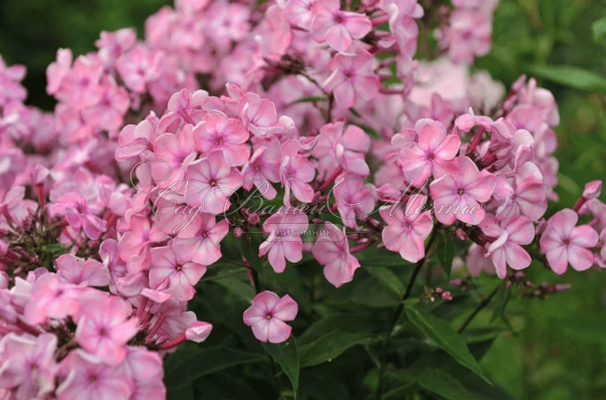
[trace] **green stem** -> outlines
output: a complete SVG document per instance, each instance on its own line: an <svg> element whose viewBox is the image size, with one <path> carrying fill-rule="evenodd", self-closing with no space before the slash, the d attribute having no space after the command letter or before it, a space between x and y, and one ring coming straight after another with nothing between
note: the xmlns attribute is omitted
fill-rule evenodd
<svg viewBox="0 0 606 400"><path fill-rule="evenodd" d="M500 283L490 294L490 295L479 304L473 312L464 322L457 331L460 335L467 327L479 313L483 309L488 305L497 293L501 285Z"/></svg>
<svg viewBox="0 0 606 400"><path fill-rule="evenodd" d="M425 251L426 256L419 261L418 261L411 277L408 282L407 287L402 297L399 305L392 319L389 327L386 332L381 351L379 378L379 386L378 384L376 399L381 400L383 393L384 380L387 352L389 346L391 335L404 309L404 301L410 297L415 281L427 259L427 255L433 244L436 238L437 228L434 229L426 246Z"/></svg>

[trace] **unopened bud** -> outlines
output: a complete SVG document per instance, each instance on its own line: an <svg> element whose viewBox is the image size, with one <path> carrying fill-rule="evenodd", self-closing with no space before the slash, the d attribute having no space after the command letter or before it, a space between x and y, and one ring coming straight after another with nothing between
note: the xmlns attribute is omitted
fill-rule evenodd
<svg viewBox="0 0 606 400"><path fill-rule="evenodd" d="M452 280L448 283L452 286L461 286L462 284L462 280L460 279L456 279Z"/></svg>
<svg viewBox="0 0 606 400"><path fill-rule="evenodd" d="M236 227L234 230L234 236L237 238L239 238L243 236L243 231L241 227Z"/></svg>
<svg viewBox="0 0 606 400"><path fill-rule="evenodd" d="M596 198L600 196L602 187L602 182L601 180L598 180L587 183L583 192L583 197L587 200L595 199Z"/></svg>
<svg viewBox="0 0 606 400"><path fill-rule="evenodd" d="M441 298L446 301L452 301L453 299L453 298L450 292L446 291L442 293Z"/></svg>
<svg viewBox="0 0 606 400"><path fill-rule="evenodd" d="M558 292L569 290L572 288L571 284L556 284L555 286L555 290Z"/></svg>
<svg viewBox="0 0 606 400"><path fill-rule="evenodd" d="M258 225L260 222L260 218L258 214L256 213L250 213L248 216L248 223L252 225Z"/></svg>

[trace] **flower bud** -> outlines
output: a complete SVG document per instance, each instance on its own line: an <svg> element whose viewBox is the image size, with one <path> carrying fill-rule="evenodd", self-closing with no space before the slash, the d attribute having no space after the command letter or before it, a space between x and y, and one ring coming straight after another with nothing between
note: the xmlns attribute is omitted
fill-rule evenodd
<svg viewBox="0 0 606 400"><path fill-rule="evenodd" d="M602 187L602 182L601 180L598 180L587 183L583 192L583 198L587 200L595 199L596 198L600 196Z"/></svg>
<svg viewBox="0 0 606 400"><path fill-rule="evenodd" d="M258 214L256 213L250 213L248 216L248 223L252 225L256 225L260 223L260 218Z"/></svg>
<svg viewBox="0 0 606 400"><path fill-rule="evenodd" d="M241 227L236 227L234 230L234 236L237 238L239 238L243 236L243 231Z"/></svg>

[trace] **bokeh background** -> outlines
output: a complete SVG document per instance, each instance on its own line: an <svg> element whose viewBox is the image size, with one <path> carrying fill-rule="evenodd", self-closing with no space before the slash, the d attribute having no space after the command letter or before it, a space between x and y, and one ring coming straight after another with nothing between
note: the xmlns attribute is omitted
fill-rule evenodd
<svg viewBox="0 0 606 400"><path fill-rule="evenodd" d="M537 77L540 85L551 90L558 101L562 123L556 130L559 141L558 159L560 163L558 208L571 207L581 194L585 182L606 177L606 0L502 0L495 16L492 52L476 63L475 68L488 70L493 77L509 85L523 73ZM577 400L606 400L606 272L595 270L583 273L570 271L561 278L541 268L531 268L526 275L534 282L571 282L573 289L544 300L511 300L510 307L514 314L508 320L510 325L483 358L482 363L498 383L515 399L546 400L572 399ZM101 30L114 30L125 27L135 27L142 37L145 18L163 6L173 4L170 0L0 0L0 53L9 64L18 63L28 66L28 74L24 83L30 93L27 103L48 110L53 110L54 100L45 94L45 68L54 59L56 50L61 47L70 47L76 56L92 50ZM488 310L478 321L478 325L488 322L490 315Z"/></svg>

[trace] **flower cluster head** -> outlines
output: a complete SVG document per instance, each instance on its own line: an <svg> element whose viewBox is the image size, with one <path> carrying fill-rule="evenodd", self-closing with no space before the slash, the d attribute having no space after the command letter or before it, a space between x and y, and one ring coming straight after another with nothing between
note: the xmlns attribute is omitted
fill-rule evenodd
<svg viewBox="0 0 606 400"><path fill-rule="evenodd" d="M213 328L187 309L189 300L206 295L199 289L209 267L223 268L222 259L245 268L257 293L242 318L261 342L280 343L289 339L298 309L296 299L261 288L256 267L265 263L278 275L306 258L320 266L332 291L354 280L368 249L397 253L409 264L425 260L437 232L465 243L467 267L472 274L491 273L503 279L530 266L534 258L561 275L570 264L577 271L606 266L606 205L598 199L602 182L590 182L574 208L561 210L545 220L549 200L557 200L557 140L553 130L560 120L554 96L523 75L508 94L485 73L469 74L469 63L489 51L492 16L498 1L455 0L438 34L444 56L423 64L414 60L423 10L416 0L368 0L360 2L329 0L292 0L263 2L180 0L174 9L166 6L146 20L144 40L131 29L101 33L96 52L77 56L62 48L47 69L47 91L59 101L52 114L25 105L24 67L0 65L0 396L17 399L164 399L162 357L185 341L203 342ZM240 241L253 249L239 257L224 251L227 240ZM453 295L437 289L429 294L450 301ZM266 201L277 207L272 212L258 206Z"/></svg>

